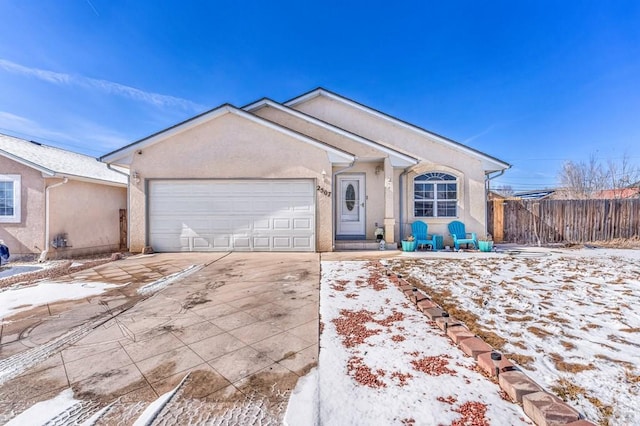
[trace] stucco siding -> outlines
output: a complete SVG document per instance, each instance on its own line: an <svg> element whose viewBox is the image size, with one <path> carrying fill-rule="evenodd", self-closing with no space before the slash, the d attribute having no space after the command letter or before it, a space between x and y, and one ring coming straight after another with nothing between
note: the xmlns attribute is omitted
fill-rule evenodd
<svg viewBox="0 0 640 426"><path fill-rule="evenodd" d="M324 150L301 141L293 137L233 114L225 114L146 148L135 154L130 168L132 175L137 175L139 179L132 178L130 193L130 243L132 251L140 251L147 243L146 194L147 182L151 179L310 179L329 190L331 183L330 175L331 165ZM316 242L318 251L330 251L332 246L331 225L331 198L317 194L316 203ZM326 176L321 175L323 170L327 172Z"/></svg>
<svg viewBox="0 0 640 426"><path fill-rule="evenodd" d="M66 184L50 189L50 226L49 241L53 240L58 234L66 234L69 247L57 249L53 247L49 247L49 257L68 257L89 254L111 252L119 250L120 237L119 210L126 209L126 188L122 187L72 180L68 180ZM47 179L47 186L60 182L60 179Z"/></svg>
<svg viewBox="0 0 640 426"><path fill-rule="evenodd" d="M0 237L10 249L13 259L33 257L40 253L44 246L44 179L39 171L0 155L0 174L6 174L21 175L21 219L19 223L0 223Z"/></svg>
<svg viewBox="0 0 640 426"><path fill-rule="evenodd" d="M338 101L323 96L319 96L296 105L293 108L307 114L408 154L418 159L421 163L412 169L403 183L403 204L406 208L402 223L397 229L396 236L403 235L408 231L410 223L414 220L413 213L413 178L418 174L431 171L452 171L458 178L458 219L464 222L469 230L484 235L486 208L485 204L484 181L485 177L480 158L455 147L448 145L415 131ZM445 241L450 241L446 225L455 218L422 218L430 226L429 232L445 235ZM399 220L399 203L395 212L396 220ZM397 178L393 189L399 190Z"/></svg>
<svg viewBox="0 0 640 426"><path fill-rule="evenodd" d="M379 150L374 148L353 140L348 137L327 129L323 127L274 108L267 106L253 112L254 114L306 135L308 136L355 155L359 160L372 159L378 159L386 156Z"/></svg>

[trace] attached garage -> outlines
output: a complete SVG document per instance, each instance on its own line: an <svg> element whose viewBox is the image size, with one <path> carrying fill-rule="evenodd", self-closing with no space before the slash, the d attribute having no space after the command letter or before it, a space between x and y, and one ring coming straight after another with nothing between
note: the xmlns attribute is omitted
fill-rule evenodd
<svg viewBox="0 0 640 426"><path fill-rule="evenodd" d="M148 212L148 244L158 251L167 252L190 251L315 251L315 231L316 215L314 181L310 179L217 180L163 180L155 179L148 182L147 200Z"/></svg>

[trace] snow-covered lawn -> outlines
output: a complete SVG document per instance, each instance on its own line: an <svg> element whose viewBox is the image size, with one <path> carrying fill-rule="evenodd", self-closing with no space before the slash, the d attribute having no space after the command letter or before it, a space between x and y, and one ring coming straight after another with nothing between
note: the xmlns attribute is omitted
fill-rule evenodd
<svg viewBox="0 0 640 426"><path fill-rule="evenodd" d="M318 374L319 423L325 425L423 425L446 424L456 425L475 424L516 425L529 423L519 406L503 399L499 387L476 370L473 359L465 355L436 327L427 320L383 274L383 268L366 261L322 262L320 352Z"/></svg>
<svg viewBox="0 0 640 426"><path fill-rule="evenodd" d="M524 252L529 256L516 256L475 253L472 257L465 253L450 253L447 258L425 257L405 257L385 262L396 272L404 274L412 283L422 283L426 292L452 314L465 320L472 330L518 363L532 379L564 399L594 422L619 425L640 424L640 349L640 250L584 249L577 251Z"/></svg>

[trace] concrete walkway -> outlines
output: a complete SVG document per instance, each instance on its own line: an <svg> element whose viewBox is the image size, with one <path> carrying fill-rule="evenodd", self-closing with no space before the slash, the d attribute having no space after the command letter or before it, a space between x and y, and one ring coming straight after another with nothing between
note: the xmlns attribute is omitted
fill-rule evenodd
<svg viewBox="0 0 640 426"><path fill-rule="evenodd" d="M180 422L207 420L203 416L213 416L238 408L238 401L260 398L260 413L234 413L240 419L244 415L271 417L276 424L286 405L288 390L317 363L318 345L319 254L225 253L221 254L164 254L134 257L75 274L67 279L91 282L100 281L127 285L99 296L82 301L66 302L38 308L13 318L3 326L0 356L5 364L9 361L24 362L36 350L43 348L45 343L66 338L69 330L82 330L74 339L64 343L61 350L52 349L45 361L3 384L0 393L0 419L2 423L36 402L52 398L70 386L76 398L84 400L86 404L75 418L87 417L99 409L115 402L102 416L98 424L109 424L116 420L135 419L149 402L178 385L190 373L180 390L180 394L168 403L177 406L163 411L157 422L171 424L171 416L181 413ZM202 269L144 298L136 293L140 286L188 268L192 264L203 265ZM199 408L186 413L180 407L188 405L192 407L195 399Z"/></svg>

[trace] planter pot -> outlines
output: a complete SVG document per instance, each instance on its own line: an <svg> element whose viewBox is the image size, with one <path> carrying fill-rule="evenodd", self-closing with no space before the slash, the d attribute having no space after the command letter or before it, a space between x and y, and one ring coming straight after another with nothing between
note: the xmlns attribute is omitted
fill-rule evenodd
<svg viewBox="0 0 640 426"><path fill-rule="evenodd" d="M415 251L416 247L416 241L408 241L402 240L404 241L401 241L403 251Z"/></svg>
<svg viewBox="0 0 640 426"><path fill-rule="evenodd" d="M491 252L493 249L493 241L478 241L479 249L482 252Z"/></svg>

